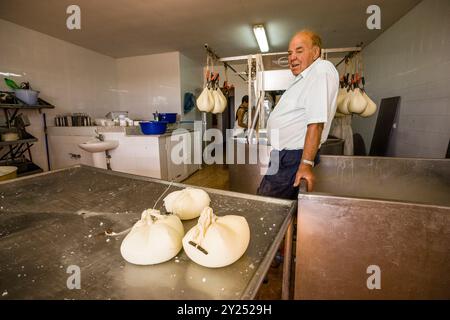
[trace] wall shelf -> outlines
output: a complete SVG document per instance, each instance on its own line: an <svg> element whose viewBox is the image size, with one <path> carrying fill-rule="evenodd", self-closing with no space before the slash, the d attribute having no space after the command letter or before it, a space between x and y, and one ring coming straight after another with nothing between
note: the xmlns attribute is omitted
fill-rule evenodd
<svg viewBox="0 0 450 320"><path fill-rule="evenodd" d="M38 140L37 138L33 137L31 138L21 139L13 141L0 141L0 147L4 146L15 145L19 144L37 142Z"/></svg>
<svg viewBox="0 0 450 320"><path fill-rule="evenodd" d="M8 131L13 130L19 132L21 139L13 141L0 141L0 165L10 165L18 167L17 175L22 176L41 172L43 171L40 167L33 163L31 152L31 148L38 139L30 134L25 129L26 125L24 125L22 120L22 125L18 125L22 119L18 113L21 110L38 110L41 114L43 109L53 109L56 107L39 97L36 105L29 105L16 97L14 92L0 91L0 93L8 96L8 98L0 102L0 109L3 109L5 117L5 126L0 127L1 131ZM45 114L43 114L44 127L44 131L46 131L46 125ZM48 147L46 143L47 157L48 159ZM50 166L48 162L49 168L50 170Z"/></svg>

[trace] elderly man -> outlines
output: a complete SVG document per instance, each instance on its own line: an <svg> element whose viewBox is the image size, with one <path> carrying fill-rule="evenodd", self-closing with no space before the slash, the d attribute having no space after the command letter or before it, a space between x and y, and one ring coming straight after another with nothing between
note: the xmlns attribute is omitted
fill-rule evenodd
<svg viewBox="0 0 450 320"><path fill-rule="evenodd" d="M313 191L314 181L313 167L319 163L319 147L327 138L336 109L336 104L339 82L339 75L333 64L320 58L321 54L321 38L315 33L308 30L303 30L294 35L290 42L288 52L289 67L295 78L293 82L283 95L269 117L267 126L270 142L273 148L270 157L269 171L264 177L258 189L260 195L290 199L296 199L301 178L305 178L308 183L308 191Z"/></svg>

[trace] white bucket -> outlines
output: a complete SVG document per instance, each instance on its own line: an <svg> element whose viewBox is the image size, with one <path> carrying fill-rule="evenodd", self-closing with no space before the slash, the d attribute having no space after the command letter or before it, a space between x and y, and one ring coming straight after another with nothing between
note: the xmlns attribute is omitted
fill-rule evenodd
<svg viewBox="0 0 450 320"><path fill-rule="evenodd" d="M29 105L36 105L38 100L39 91L37 91L26 89L14 89L16 97L24 102Z"/></svg>

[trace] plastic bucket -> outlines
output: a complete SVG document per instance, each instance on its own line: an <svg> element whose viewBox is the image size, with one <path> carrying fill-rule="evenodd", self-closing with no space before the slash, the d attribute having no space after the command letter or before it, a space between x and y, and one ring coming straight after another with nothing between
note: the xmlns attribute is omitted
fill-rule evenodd
<svg viewBox="0 0 450 320"><path fill-rule="evenodd" d="M36 105L38 100L39 91L37 91L26 89L14 89L16 97L24 102L29 105Z"/></svg>
<svg viewBox="0 0 450 320"><path fill-rule="evenodd" d="M3 181L16 178L17 176L17 170L18 168L14 166L0 166L0 181Z"/></svg>

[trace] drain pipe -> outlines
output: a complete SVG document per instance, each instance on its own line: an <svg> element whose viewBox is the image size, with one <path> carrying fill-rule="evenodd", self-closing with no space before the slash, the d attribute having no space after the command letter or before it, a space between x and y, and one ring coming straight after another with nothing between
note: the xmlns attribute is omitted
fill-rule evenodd
<svg viewBox="0 0 450 320"><path fill-rule="evenodd" d="M106 159L107 170L112 170L111 167L110 163L111 157L111 155L110 155L108 150L105 151Z"/></svg>

